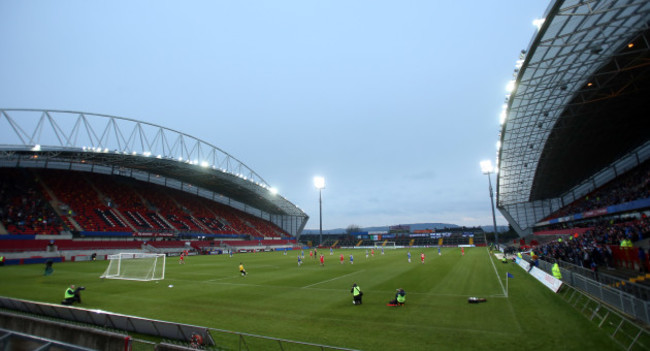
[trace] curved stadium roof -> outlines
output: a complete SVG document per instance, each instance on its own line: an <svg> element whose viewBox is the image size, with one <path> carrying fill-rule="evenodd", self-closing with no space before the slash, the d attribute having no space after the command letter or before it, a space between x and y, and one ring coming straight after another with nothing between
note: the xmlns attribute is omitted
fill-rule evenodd
<svg viewBox="0 0 650 351"><path fill-rule="evenodd" d="M236 158L213 145L184 133L153 124L126 118L81 112L25 109L0 109L0 167L32 167L75 170L127 176L140 180L178 189L217 201L272 222L295 236L301 232L309 217L300 209L285 198L276 193L262 177Z"/></svg>
<svg viewBox="0 0 650 351"><path fill-rule="evenodd" d="M521 236L531 233L534 225L552 213L604 184L623 172L636 166L650 157L650 28L650 2L646 0L577 0L565 1L559 0L552 3L546 11L545 19L538 32L522 55L514 74L514 88L506 101L498 155L497 206Z"/></svg>

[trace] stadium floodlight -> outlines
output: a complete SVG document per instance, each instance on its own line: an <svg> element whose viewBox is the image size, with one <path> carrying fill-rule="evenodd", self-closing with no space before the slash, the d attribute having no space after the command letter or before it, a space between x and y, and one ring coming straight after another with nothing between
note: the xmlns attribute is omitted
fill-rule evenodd
<svg viewBox="0 0 650 351"><path fill-rule="evenodd" d="M319 246L322 242L322 189L325 188L325 181L324 177L319 176L315 176L317 177L314 177L314 183L315 187L319 190L319 239Z"/></svg>
<svg viewBox="0 0 650 351"><path fill-rule="evenodd" d="M480 162L480 166L483 174L485 174L488 176L489 188L489 194L491 201L491 208L492 212L493 226L495 237L495 243L498 250L498 235L496 223L495 211L494 206L493 189L491 184L491 180L490 173L493 173L495 170L490 160L485 160Z"/></svg>

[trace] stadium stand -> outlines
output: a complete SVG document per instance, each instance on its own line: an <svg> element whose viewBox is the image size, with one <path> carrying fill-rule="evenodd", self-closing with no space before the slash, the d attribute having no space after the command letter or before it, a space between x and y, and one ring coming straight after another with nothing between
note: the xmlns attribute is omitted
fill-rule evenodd
<svg viewBox="0 0 650 351"><path fill-rule="evenodd" d="M544 219L547 220L585 212L592 211L614 205L627 203L641 199L650 199L650 161L646 161L641 165L622 176L616 178L607 184L599 188L582 198L577 200Z"/></svg>
<svg viewBox="0 0 650 351"><path fill-rule="evenodd" d="M289 234L273 224L227 206L175 190L165 189L156 185L139 183L135 180L117 176L54 170L23 170L2 169L2 193L0 198L2 206L2 222L8 233L17 234L57 234L63 230L63 222L72 230L95 232L148 232L226 234L248 235L254 238L288 238ZM24 179L40 179L41 189L26 183ZM54 211L51 204L56 204L61 212L60 216ZM20 211L16 210L20 204Z"/></svg>
<svg viewBox="0 0 650 351"><path fill-rule="evenodd" d="M30 175L26 171L18 169L0 169L2 182L0 182L0 219L6 232L17 234L59 234L63 229L63 224L61 220L45 197L38 191L38 185Z"/></svg>

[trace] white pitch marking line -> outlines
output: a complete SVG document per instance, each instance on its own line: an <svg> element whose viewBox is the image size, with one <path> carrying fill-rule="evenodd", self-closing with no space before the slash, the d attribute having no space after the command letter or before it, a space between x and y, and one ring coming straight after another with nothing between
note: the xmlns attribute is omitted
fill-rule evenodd
<svg viewBox="0 0 650 351"><path fill-rule="evenodd" d="M310 285L304 286L301 288L307 288L324 283L338 279L354 274L359 273L365 271L363 270L359 270L361 271L354 272L344 275L327 280L315 283Z"/></svg>

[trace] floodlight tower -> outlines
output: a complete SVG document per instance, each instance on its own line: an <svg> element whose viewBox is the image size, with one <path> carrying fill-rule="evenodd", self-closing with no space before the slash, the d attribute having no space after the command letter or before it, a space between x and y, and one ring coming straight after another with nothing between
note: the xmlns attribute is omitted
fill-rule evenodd
<svg viewBox="0 0 650 351"><path fill-rule="evenodd" d="M494 168L490 160L485 160L480 162L480 166L483 174L485 174L488 176L489 188L489 193L491 201L491 205L493 224L494 231L495 237L495 243L498 249L498 235L496 223L495 211L494 207L493 190L491 183L490 173L494 172Z"/></svg>
<svg viewBox="0 0 650 351"><path fill-rule="evenodd" d="M319 234L319 246L322 242L322 189L325 188L325 181L324 177L323 177L318 176L314 177L314 183L315 187L319 190L319 223L320 221L319 229L320 227Z"/></svg>

